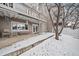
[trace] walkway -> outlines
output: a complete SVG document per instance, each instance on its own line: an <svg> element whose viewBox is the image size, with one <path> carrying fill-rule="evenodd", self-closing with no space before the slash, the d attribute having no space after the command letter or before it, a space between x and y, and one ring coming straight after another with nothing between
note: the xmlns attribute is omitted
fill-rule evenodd
<svg viewBox="0 0 79 59"><path fill-rule="evenodd" d="M4 55L8 54L12 52L14 52L25 47L27 47L39 41L41 41L51 36L53 36L53 34L51 33L43 33L45 34L38 35L30 38L26 40L20 41L14 44L12 44L12 45L2 49L0 49L0 55Z"/></svg>
<svg viewBox="0 0 79 59"><path fill-rule="evenodd" d="M74 30L70 28L64 28L62 33L65 34L72 36L77 39L79 39L79 27L78 29L74 29Z"/></svg>
<svg viewBox="0 0 79 59"><path fill-rule="evenodd" d="M49 38L40 44L29 50L20 55L21 56L79 56L79 40L74 38L71 36L63 34L61 34L60 39L60 40L53 39L55 38L53 37Z"/></svg>

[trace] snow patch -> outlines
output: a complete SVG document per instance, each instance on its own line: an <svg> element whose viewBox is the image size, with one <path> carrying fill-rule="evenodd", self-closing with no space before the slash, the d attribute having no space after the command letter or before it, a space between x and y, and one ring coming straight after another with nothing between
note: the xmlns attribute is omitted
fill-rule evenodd
<svg viewBox="0 0 79 59"><path fill-rule="evenodd" d="M46 40L37 46L33 48L28 51L27 51L24 53L19 56L70 56L68 55L73 56L77 55L75 56L79 55L79 45L78 47L79 43L79 40L73 38L72 36L61 34L60 39L61 40L55 40L54 37L52 37Z"/></svg>

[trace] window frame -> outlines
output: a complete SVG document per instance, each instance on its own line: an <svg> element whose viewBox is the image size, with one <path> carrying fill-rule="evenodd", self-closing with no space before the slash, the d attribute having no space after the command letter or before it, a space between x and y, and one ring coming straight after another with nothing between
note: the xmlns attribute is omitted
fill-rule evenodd
<svg viewBox="0 0 79 59"><path fill-rule="evenodd" d="M29 29L29 27L28 23L25 23L13 21L11 25L11 31L14 32L26 31L30 30ZM17 28L18 29L13 29L13 26L16 26ZM27 25L27 29L26 30L25 25Z"/></svg>
<svg viewBox="0 0 79 59"><path fill-rule="evenodd" d="M0 3L3 5L8 7L13 8L13 3Z"/></svg>

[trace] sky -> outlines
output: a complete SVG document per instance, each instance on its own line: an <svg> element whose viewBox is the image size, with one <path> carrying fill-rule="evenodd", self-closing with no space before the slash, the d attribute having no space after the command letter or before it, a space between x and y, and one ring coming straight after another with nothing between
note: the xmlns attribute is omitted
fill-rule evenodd
<svg viewBox="0 0 79 59"><path fill-rule="evenodd" d="M9 3L79 3L79 0L0 0L0 3L4 2Z"/></svg>

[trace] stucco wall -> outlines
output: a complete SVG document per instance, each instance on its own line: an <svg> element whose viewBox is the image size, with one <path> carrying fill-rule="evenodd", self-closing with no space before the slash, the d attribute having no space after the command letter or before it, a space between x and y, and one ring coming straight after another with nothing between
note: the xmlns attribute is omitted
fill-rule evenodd
<svg viewBox="0 0 79 59"><path fill-rule="evenodd" d="M0 31L2 31L6 30L10 31L10 20L7 20L6 18L6 20L3 18L4 19L0 18Z"/></svg>

